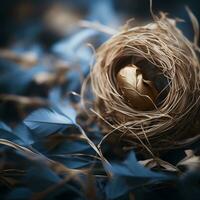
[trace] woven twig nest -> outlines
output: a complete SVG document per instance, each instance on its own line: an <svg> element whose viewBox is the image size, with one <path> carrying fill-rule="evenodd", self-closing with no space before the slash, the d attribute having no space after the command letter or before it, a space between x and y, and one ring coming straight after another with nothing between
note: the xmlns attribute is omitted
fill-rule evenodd
<svg viewBox="0 0 200 200"><path fill-rule="evenodd" d="M110 134L131 146L136 147L143 147L153 150L161 150L173 148L186 143L194 136L188 131L197 114L200 104L200 89L199 60L194 48L194 44L188 40L176 26L175 20L169 19L163 13L160 18L157 18L154 22L144 26L125 29L112 37L98 49L96 56L96 62L91 73L92 87L95 98L95 111L102 120L101 124L104 129L105 134Z"/></svg>

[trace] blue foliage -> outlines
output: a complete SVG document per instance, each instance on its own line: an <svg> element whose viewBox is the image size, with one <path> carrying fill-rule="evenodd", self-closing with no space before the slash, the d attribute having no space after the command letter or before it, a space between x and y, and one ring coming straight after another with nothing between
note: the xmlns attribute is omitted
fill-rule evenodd
<svg viewBox="0 0 200 200"><path fill-rule="evenodd" d="M72 155L74 154L70 155L71 154L67 155L54 155L50 156L50 158L61 163L70 168L74 169L85 168L91 166L91 165L96 163L97 162L96 159L95 159L91 157L77 154L78 155Z"/></svg>
<svg viewBox="0 0 200 200"><path fill-rule="evenodd" d="M73 116L74 114L73 109L69 108L69 114L73 114L72 115L70 119L67 115L61 114L64 111L60 111L60 113L59 113L54 110L50 109L46 109L42 108L42 109L37 110L34 112L24 120L25 125L30 128L33 132L33 133L37 135L37 137L42 137L47 136L53 133L64 130L65 129L70 126L74 125L75 121L75 116Z"/></svg>
<svg viewBox="0 0 200 200"><path fill-rule="evenodd" d="M59 143L59 144L60 145L55 148L51 150L50 151L51 154L67 154L82 153L86 153L91 151L91 148L89 144L85 142L77 140L73 141L68 140L66 139Z"/></svg>
<svg viewBox="0 0 200 200"><path fill-rule="evenodd" d="M7 131L8 132L12 132L11 128L8 126L2 121L0 121L0 131L3 130Z"/></svg>
<svg viewBox="0 0 200 200"><path fill-rule="evenodd" d="M111 166L108 166L108 169L113 173L113 177L107 185L105 189L107 196L108 199L115 199L121 196L126 194L130 191L139 187L140 186L144 186L149 184L158 183L163 181L167 181L171 179L173 179L174 178L161 173L155 172L154 172L146 168L139 164L133 152L130 152L127 158L124 162L120 163L114 163L113 162Z"/></svg>
<svg viewBox="0 0 200 200"><path fill-rule="evenodd" d="M16 143L22 145L24 145L24 143L18 136L14 134L11 128L7 126L4 122L0 121L0 139L5 139Z"/></svg>
<svg viewBox="0 0 200 200"><path fill-rule="evenodd" d="M25 146L29 146L33 144L34 142L33 136L29 128L23 123L20 124L13 130L14 134L20 138L24 143Z"/></svg>

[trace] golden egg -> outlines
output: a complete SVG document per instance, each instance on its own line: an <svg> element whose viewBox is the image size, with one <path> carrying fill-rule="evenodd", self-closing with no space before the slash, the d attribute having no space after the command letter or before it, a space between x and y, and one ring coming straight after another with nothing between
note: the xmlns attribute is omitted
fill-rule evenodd
<svg viewBox="0 0 200 200"><path fill-rule="evenodd" d="M130 65L123 68L117 73L117 83L122 95L125 100L129 105L130 106L138 110L153 110L155 107L155 102L158 95L158 92L154 85L152 81L148 80L145 80L141 71L141 69L134 65Z"/></svg>

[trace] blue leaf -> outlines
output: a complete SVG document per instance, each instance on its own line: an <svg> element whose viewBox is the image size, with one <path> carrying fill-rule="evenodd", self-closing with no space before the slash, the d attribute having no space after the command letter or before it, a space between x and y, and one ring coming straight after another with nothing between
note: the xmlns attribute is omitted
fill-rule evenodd
<svg viewBox="0 0 200 200"><path fill-rule="evenodd" d="M91 150L92 149L90 145L88 143L80 141L75 140L75 141L66 140L61 143L60 143L58 147L52 150L51 153L61 154L68 153L68 154L73 153L78 153L82 152L82 153L88 150Z"/></svg>
<svg viewBox="0 0 200 200"><path fill-rule="evenodd" d="M5 139L18 144L20 145L24 145L24 142L19 138L11 132L9 132L5 130L1 130L0 133L0 139Z"/></svg>
<svg viewBox="0 0 200 200"><path fill-rule="evenodd" d="M94 162L98 162L95 159L88 156L89 157L83 156L72 155L74 154L70 155L56 155L50 156L50 158L56 161L60 162L69 168L76 169L80 168L87 167L90 165L96 163Z"/></svg>
<svg viewBox="0 0 200 200"><path fill-rule="evenodd" d="M61 131L68 127L73 125L75 120L74 117L71 119L66 115L60 114L64 111L60 111L60 113L59 113L54 110L52 110L43 108L38 110L37 110L28 116L24 121L25 125L31 129L38 137L42 137L47 136L58 131ZM71 110L67 110L70 111L71 113Z"/></svg>
<svg viewBox="0 0 200 200"><path fill-rule="evenodd" d="M174 178L174 177L166 175L166 174L154 172L147 168L146 168L139 164L133 152L130 152L130 153L125 161L121 163L114 163L110 165L112 166L108 166L108 170L110 170L114 175L110 182L109 181L106 187L106 192L108 199L114 199L126 194L128 192L140 186L143 186L149 184L158 183L163 181L167 181ZM121 188L123 184L123 189L121 189Z"/></svg>
<svg viewBox="0 0 200 200"><path fill-rule="evenodd" d="M114 178L106 185L105 190L106 195L108 199L115 199L119 197L127 194L132 188L133 187L131 187L127 184L126 180L120 177L116 177Z"/></svg>
<svg viewBox="0 0 200 200"><path fill-rule="evenodd" d="M66 98L65 102L61 102L58 104L53 106L54 111L61 115L63 115L71 120L73 124L76 124L76 118L77 114L76 110L72 107L67 99Z"/></svg>
<svg viewBox="0 0 200 200"><path fill-rule="evenodd" d="M4 122L0 121L0 139L5 139L16 143L22 145L24 145L23 141L16 135L14 134L11 128L7 126Z"/></svg>
<svg viewBox="0 0 200 200"><path fill-rule="evenodd" d="M65 97L65 98L62 97L62 93L61 88L57 87L56 87L52 89L49 94L49 99L52 105L52 109L59 113L60 114L70 118L73 122L74 123L76 123L76 118L77 114L76 110L72 107L70 100L69 102L69 97ZM72 81L75 82L77 81Z"/></svg>
<svg viewBox="0 0 200 200"><path fill-rule="evenodd" d="M78 185L73 185L71 181L70 184L66 183L61 185L61 187L58 187L59 185L63 180L64 179L42 162L41 163L37 162L39 163L34 163L34 165L28 169L26 176L24 178L24 183L26 187L30 188L32 192L36 193L40 192L47 191L46 196L45 194L45 199L56 199L56 196L62 194L62 193L66 194L67 193L76 196L82 196L82 190L81 192ZM50 190L49 193L47 189L51 187L57 187L57 188L54 190Z"/></svg>
<svg viewBox="0 0 200 200"><path fill-rule="evenodd" d="M57 183L62 179L54 172L45 165L41 163L38 163L33 166L34 167L29 168L25 177L24 176L24 181L26 184L26 186L31 188L33 190L31 191L37 192L42 191L48 188L48 187Z"/></svg>
<svg viewBox="0 0 200 200"><path fill-rule="evenodd" d="M0 121L0 130L4 130L10 132L12 132L11 128L4 123L5 122Z"/></svg>
<svg viewBox="0 0 200 200"><path fill-rule="evenodd" d="M13 130L15 135L16 135L23 141L26 146L32 145L34 142L33 136L32 135L30 131L27 126L24 125L24 124L20 124Z"/></svg>
<svg viewBox="0 0 200 200"><path fill-rule="evenodd" d="M140 164L138 162L134 153L132 152L130 152L127 158L124 162L119 164L120 163L114 163L112 164L112 168L111 170L115 175L127 177L149 178L153 178L166 179L168 176L164 174L151 171L150 169L144 167Z"/></svg>

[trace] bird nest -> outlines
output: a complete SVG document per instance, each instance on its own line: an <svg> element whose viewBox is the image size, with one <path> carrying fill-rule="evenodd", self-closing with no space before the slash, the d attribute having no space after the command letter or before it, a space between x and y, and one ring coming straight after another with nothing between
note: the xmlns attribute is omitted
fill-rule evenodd
<svg viewBox="0 0 200 200"><path fill-rule="evenodd" d="M114 35L97 50L96 61L93 67L90 75L92 88L94 95L94 108L95 112L101 120L101 126L106 137L117 138L127 146L152 152L175 148L189 143L196 135L188 131L197 117L197 114L200 107L200 78L199 71L200 67L198 57L193 43L189 41L177 27L175 20L168 18L164 13L152 23L142 26L131 28L126 28Z"/></svg>

